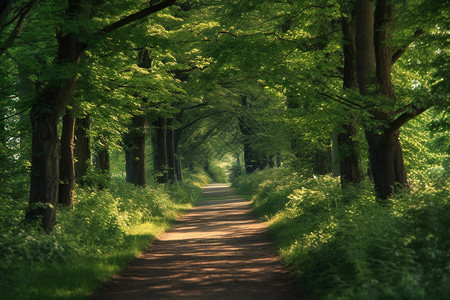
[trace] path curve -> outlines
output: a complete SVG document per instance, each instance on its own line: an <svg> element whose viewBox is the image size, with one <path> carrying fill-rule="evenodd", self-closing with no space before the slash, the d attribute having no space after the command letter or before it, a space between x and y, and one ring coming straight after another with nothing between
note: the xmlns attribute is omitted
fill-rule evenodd
<svg viewBox="0 0 450 300"><path fill-rule="evenodd" d="M153 245L121 273L104 285L102 289L93 295L91 299L215 299L306 299L294 286L288 273L282 266L267 235L267 227L251 213L249 202L238 196L225 184L210 184L203 188L203 199L190 211L184 215L174 224L174 228L160 237Z"/></svg>

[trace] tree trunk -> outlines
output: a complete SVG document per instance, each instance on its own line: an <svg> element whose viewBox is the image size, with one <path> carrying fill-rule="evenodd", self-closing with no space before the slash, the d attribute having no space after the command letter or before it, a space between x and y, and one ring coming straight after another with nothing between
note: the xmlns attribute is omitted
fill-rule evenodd
<svg viewBox="0 0 450 300"><path fill-rule="evenodd" d="M250 174L256 171L258 167L258 164L255 158L249 142L244 141L244 159L245 169L247 174ZM242 128L241 131L242 133Z"/></svg>
<svg viewBox="0 0 450 300"><path fill-rule="evenodd" d="M338 134L336 128L332 130L331 136L332 144L331 151L332 171L332 177L336 177L340 176L340 156L338 140Z"/></svg>
<svg viewBox="0 0 450 300"><path fill-rule="evenodd" d="M272 154L268 156L268 160L267 161L269 168L273 168L275 167L275 163L274 160L275 156L276 155Z"/></svg>
<svg viewBox="0 0 450 300"><path fill-rule="evenodd" d="M181 138L182 130L181 128L176 128L174 131L174 143L175 163L175 169L176 177L177 181L181 182L182 180L181 156L181 155L179 146ZM181 122L182 113L181 111L178 115L177 113L176 120L179 122Z"/></svg>
<svg viewBox="0 0 450 300"><path fill-rule="evenodd" d="M96 150L96 160L95 158L96 163L96 167L99 172L105 177L103 181L98 182L98 187L99 189L103 189L109 186L110 176L110 162L109 151L108 142L105 137L101 137L100 143L101 145Z"/></svg>
<svg viewBox="0 0 450 300"><path fill-rule="evenodd" d="M154 169L156 173L156 180L160 183L167 183L168 181L167 167L168 163L167 151L166 146L167 146L166 137L166 119L162 117L158 117L153 124L155 128L156 133L152 141L153 143L153 151Z"/></svg>
<svg viewBox="0 0 450 300"><path fill-rule="evenodd" d="M58 202L64 206L73 207L73 192L75 181L74 151L74 139L75 119L73 116L71 109L66 109L66 112L63 118L63 125L61 139L61 148L60 167L59 198Z"/></svg>
<svg viewBox="0 0 450 300"><path fill-rule="evenodd" d="M168 183L172 183L176 181L176 165L175 167L176 161L175 157L174 140L174 134L173 123L174 119L169 117L166 121L167 126L166 133L166 140L167 146L166 144L167 154L167 161Z"/></svg>
<svg viewBox="0 0 450 300"><path fill-rule="evenodd" d="M390 4L385 0L376 1L375 15L373 11L373 2L366 0L358 0L357 5L357 52L358 82L361 95L377 95L387 99L395 98L391 81L392 47L390 43L393 21L394 5ZM401 146L398 138L400 125L396 124L393 111L386 111L379 109L372 109L373 120L384 125L371 129L366 129L365 133L368 143L371 170L377 196L381 199L386 199L392 194L394 186L407 186L407 178L403 160ZM410 113L411 118L415 115Z"/></svg>
<svg viewBox="0 0 450 300"><path fill-rule="evenodd" d="M145 129L147 121L145 114L138 116L133 116L132 121L129 127L129 132L125 135L123 140L125 145L126 167L126 181L142 187L146 187L146 178L145 167L146 163L145 140Z"/></svg>
<svg viewBox="0 0 450 300"><path fill-rule="evenodd" d="M97 167L100 172L106 175L108 175L110 170L110 164L109 149L106 147L103 148L97 152Z"/></svg>
<svg viewBox="0 0 450 300"><path fill-rule="evenodd" d="M50 232L53 227L55 219L55 211L58 200L59 170L59 158L57 129L59 118L66 106L72 99L73 92L76 80L75 73L73 76L55 83L51 82L37 95L30 113L32 128L32 143L30 193L29 207L25 217L27 221L40 220L43 228L46 232ZM58 54L53 64L59 68L63 68L63 64L79 65L85 46L71 33L59 38ZM78 1L70 1L66 15L69 20L73 20L79 11Z"/></svg>
<svg viewBox="0 0 450 300"><path fill-rule="evenodd" d="M356 8L356 60L357 78L360 94L365 95L375 94L376 75L376 64L374 46L374 29L373 0L357 0L355 8Z"/></svg>
<svg viewBox="0 0 450 300"><path fill-rule="evenodd" d="M281 155L280 153L276 153L276 167L279 168L281 167Z"/></svg>
<svg viewBox="0 0 450 300"><path fill-rule="evenodd" d="M356 120L353 116L349 116L350 120L345 124L342 125L342 131L337 136L339 162L339 169L341 182L341 186L344 186L348 184L358 185L363 179L359 161L358 153L356 148L355 139L357 133L355 124ZM352 18L343 17L341 22L342 26L344 41L344 74L343 87L346 89L357 90L358 88L356 65L356 32L354 27Z"/></svg>
<svg viewBox="0 0 450 300"><path fill-rule="evenodd" d="M90 120L89 116L85 116L76 119L75 126L75 145L74 154L76 159L75 168L75 176L77 183L81 185L85 185L86 183L85 177L90 169L91 161L90 140L88 132L90 125Z"/></svg>
<svg viewBox="0 0 450 300"><path fill-rule="evenodd" d="M242 134L243 135L244 161L246 173L249 174L254 172L259 168L259 163L254 151L251 146L250 142L251 130L246 121L244 116L242 114L238 119L239 127ZM241 95L241 104L244 109L248 106L247 101L247 96Z"/></svg>
<svg viewBox="0 0 450 300"><path fill-rule="evenodd" d="M313 168L314 172L318 174L323 175L327 174L331 172L331 149L328 147L325 149L316 150L314 156L314 163Z"/></svg>
<svg viewBox="0 0 450 300"><path fill-rule="evenodd" d="M399 132L397 130L391 135L372 133L374 132L366 132L366 135L369 147L370 161L371 171L375 186L375 189L378 197L382 199L387 199L392 193L396 184L400 187L407 185L407 179L406 172L403 161L401 146L398 139Z"/></svg>
<svg viewBox="0 0 450 300"><path fill-rule="evenodd" d="M30 195L29 208L26 214L26 220L40 220L43 228L46 232L50 232L54 224L56 205L58 201L59 167L59 153L58 148L59 144L57 132L57 128L59 116L58 111L54 109L51 112L39 113L43 111L42 102L37 102L33 107L31 111L32 125L32 145ZM54 106L58 98L56 93L52 93L53 98Z"/></svg>
<svg viewBox="0 0 450 300"><path fill-rule="evenodd" d="M356 146L354 140L353 140L356 135L356 128L354 124L351 123L343 126L342 125L344 132L338 134L338 140L340 160L340 166L341 186L345 186L348 184L352 184L356 185L360 183L363 179L362 174L359 163L359 159L356 150Z"/></svg>

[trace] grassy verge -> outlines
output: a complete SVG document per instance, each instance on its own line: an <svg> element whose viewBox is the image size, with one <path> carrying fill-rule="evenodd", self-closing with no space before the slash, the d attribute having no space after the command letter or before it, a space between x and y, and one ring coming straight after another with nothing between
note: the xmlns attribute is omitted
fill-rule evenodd
<svg viewBox="0 0 450 300"><path fill-rule="evenodd" d="M109 190L102 191L85 189L78 189L74 209L58 209L57 223L51 235L45 234L34 228L23 228L18 221L23 212L19 209L9 211L11 221L6 221L6 210L2 212L2 223L8 223L0 229L0 291L1 299L83 299L102 283L123 268L129 261L135 257L157 236L169 228L175 219L201 197L201 188L188 184L180 184L169 187L162 185L156 185L145 188L139 188L114 179Z"/></svg>
<svg viewBox="0 0 450 300"><path fill-rule="evenodd" d="M450 294L450 183L448 177L444 176L432 183L417 181L412 183L413 188L408 192L395 195L388 207L379 205L375 200L370 182L364 182L359 189L341 190L338 179L327 176L308 176L280 169L267 171L237 178L234 183L239 192L251 196L256 213L269 223L271 234L283 260L293 271L311 296L317 299L447 299Z"/></svg>

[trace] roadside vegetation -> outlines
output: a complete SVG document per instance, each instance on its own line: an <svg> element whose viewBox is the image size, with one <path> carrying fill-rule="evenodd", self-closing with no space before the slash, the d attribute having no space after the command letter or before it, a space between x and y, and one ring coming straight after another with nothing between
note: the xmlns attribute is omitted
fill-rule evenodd
<svg viewBox="0 0 450 300"><path fill-rule="evenodd" d="M236 178L233 185L241 193L251 198L256 213L269 224L271 235L285 264L297 275L299 283L315 299L447 299L450 294L450 183L448 175L438 168L432 169L428 177L411 178L411 189L394 194L386 205L381 205L376 199L371 181L365 179L358 188L341 189L339 179L326 175L315 175L307 171L295 172L289 168L265 170Z"/></svg>
<svg viewBox="0 0 450 300"><path fill-rule="evenodd" d="M21 207L16 204L21 202L16 198L0 196L2 203L0 214L0 294L2 299L83 299L104 281L110 278L119 271L132 259L138 256L152 240L170 227L172 222L183 212L191 207L201 196L201 190L198 186L203 185L211 180L202 172L198 172L186 180L190 183L179 183L170 185L150 184L144 188L135 186L125 182L120 178L113 178L110 183L110 189L102 190L90 188L75 188L76 195L73 208L57 209L57 222L51 234L44 233L38 224L30 224L25 227L22 223L26 200Z"/></svg>

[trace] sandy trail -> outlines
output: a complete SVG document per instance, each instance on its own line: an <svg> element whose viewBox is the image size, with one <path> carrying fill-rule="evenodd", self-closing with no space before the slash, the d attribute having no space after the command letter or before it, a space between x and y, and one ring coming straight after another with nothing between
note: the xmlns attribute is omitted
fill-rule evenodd
<svg viewBox="0 0 450 300"><path fill-rule="evenodd" d="M266 225L258 221L251 212L248 200L239 197L225 184L211 184L203 188L204 198L193 209L184 215L174 224L174 228L160 237L152 246L115 278L103 286L91 299L243 299L306 299L299 290L295 288L287 271L282 268L279 258L275 254L273 246L268 238Z"/></svg>

